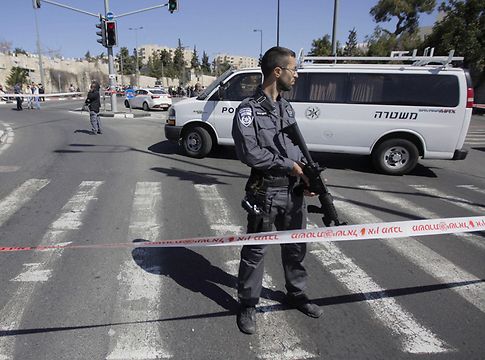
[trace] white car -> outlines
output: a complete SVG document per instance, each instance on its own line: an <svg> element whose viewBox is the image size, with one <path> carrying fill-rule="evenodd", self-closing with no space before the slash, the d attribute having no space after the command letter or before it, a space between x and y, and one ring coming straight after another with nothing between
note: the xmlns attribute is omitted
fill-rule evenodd
<svg viewBox="0 0 485 360"><path fill-rule="evenodd" d="M162 90L149 88L151 89L139 89L135 91L135 95L132 99L125 98L124 104L128 109L131 105L132 108L142 108L147 111L153 108L158 108L166 110L172 105L172 101L171 96Z"/></svg>

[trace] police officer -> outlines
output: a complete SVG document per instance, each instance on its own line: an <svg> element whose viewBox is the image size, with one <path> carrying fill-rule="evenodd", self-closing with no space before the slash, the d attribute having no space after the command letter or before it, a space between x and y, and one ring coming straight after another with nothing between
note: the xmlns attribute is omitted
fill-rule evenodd
<svg viewBox="0 0 485 360"><path fill-rule="evenodd" d="M289 123L295 123L293 108L279 93L290 90L298 77L294 51L281 47L273 47L266 52L261 61L261 66L264 78L263 84L257 88L256 94L242 101L235 114L232 132L238 158L251 168L251 174L246 186L246 197L248 212L248 233L271 231L273 223L278 231L306 228L306 215L304 199L293 192L300 179L308 184L308 180L302 170L305 160L300 150L281 130ZM262 280L264 269L264 257L269 245L247 245L242 248L238 279L238 290L239 308L237 316L237 325L243 333L252 334L256 330L255 307L258 302L262 288ZM317 318L324 312L321 308L309 300L305 293L307 280L307 273L304 266L306 243L298 244L281 244L281 251L287 294L285 299L287 303L309 316ZM314 195L305 190L305 195Z"/></svg>

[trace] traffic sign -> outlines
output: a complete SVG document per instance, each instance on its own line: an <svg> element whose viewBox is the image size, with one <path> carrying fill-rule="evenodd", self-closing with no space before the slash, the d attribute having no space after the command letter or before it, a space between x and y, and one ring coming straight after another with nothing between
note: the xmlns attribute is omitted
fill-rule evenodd
<svg viewBox="0 0 485 360"><path fill-rule="evenodd" d="M134 91L135 90L129 89L125 92L127 98L130 99L134 97L135 96Z"/></svg>
<svg viewBox="0 0 485 360"><path fill-rule="evenodd" d="M106 13L106 19L109 20L113 20L114 18L114 14L113 12L110 12Z"/></svg>

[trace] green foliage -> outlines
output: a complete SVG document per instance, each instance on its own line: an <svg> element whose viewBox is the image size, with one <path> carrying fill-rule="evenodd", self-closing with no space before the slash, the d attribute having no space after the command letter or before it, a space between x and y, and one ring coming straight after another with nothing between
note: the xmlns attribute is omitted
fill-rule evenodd
<svg viewBox="0 0 485 360"><path fill-rule="evenodd" d="M28 74L28 70L24 68L21 68L17 66L18 67L12 67L9 75L6 80L6 84L10 87L12 88L18 83L22 84L27 84L29 83Z"/></svg>
<svg viewBox="0 0 485 360"><path fill-rule="evenodd" d="M315 40L313 40L312 45L312 47L309 53L310 56L330 56L332 51L332 45L330 41L330 35L327 34L322 38Z"/></svg>
<svg viewBox="0 0 485 360"><path fill-rule="evenodd" d="M468 67L473 63L476 70L482 72L485 68L485 0L471 0L463 1L449 0L447 4L443 2L438 9L447 13L446 17L440 22L433 27L433 32L426 38L424 46L435 47L435 54L442 55L447 55L450 50L454 49L457 56L464 56L464 66Z"/></svg>
<svg viewBox="0 0 485 360"><path fill-rule="evenodd" d="M373 16L376 23L391 21L393 18L397 18L396 28L393 34L396 36L406 32L410 33L414 33L417 31L419 24L419 14L424 12L430 14L433 12L436 6L436 0L380 0L375 6L371 8L370 13Z"/></svg>
<svg viewBox="0 0 485 360"><path fill-rule="evenodd" d="M173 67L174 69L179 75L183 73L183 70L185 66L185 62L183 48L182 44L180 39L178 40L179 46L175 49L174 53L173 62Z"/></svg>
<svg viewBox="0 0 485 360"><path fill-rule="evenodd" d="M349 31L349 35L345 47L342 52L343 57L344 56L352 57L359 56L363 56L364 52L356 46L358 45L357 38L357 34L354 27L353 29Z"/></svg>
<svg viewBox="0 0 485 360"><path fill-rule="evenodd" d="M399 37L377 26L372 35L365 38L368 45L368 49L367 56L390 56L392 51L408 51L412 54L412 51L420 46L421 42L417 34L415 33L402 33Z"/></svg>
<svg viewBox="0 0 485 360"><path fill-rule="evenodd" d="M205 51L203 52L201 68L202 73L206 75L210 75L211 73L211 66L209 60L209 58Z"/></svg>
<svg viewBox="0 0 485 360"><path fill-rule="evenodd" d="M191 64L191 68L195 70L198 70L200 67L200 63L198 59L197 54L196 46L194 46L193 55L192 54Z"/></svg>

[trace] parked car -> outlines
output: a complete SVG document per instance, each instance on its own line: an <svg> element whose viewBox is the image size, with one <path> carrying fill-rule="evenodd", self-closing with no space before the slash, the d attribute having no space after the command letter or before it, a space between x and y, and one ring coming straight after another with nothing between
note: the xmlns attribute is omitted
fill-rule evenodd
<svg viewBox="0 0 485 360"><path fill-rule="evenodd" d="M131 108L142 108L146 111L154 108L158 108L166 110L172 105L172 101L171 96L162 90L156 89L139 89L135 91L135 95L132 99L125 98L124 104L128 109L131 104Z"/></svg>

